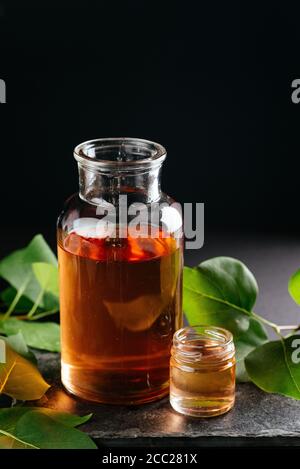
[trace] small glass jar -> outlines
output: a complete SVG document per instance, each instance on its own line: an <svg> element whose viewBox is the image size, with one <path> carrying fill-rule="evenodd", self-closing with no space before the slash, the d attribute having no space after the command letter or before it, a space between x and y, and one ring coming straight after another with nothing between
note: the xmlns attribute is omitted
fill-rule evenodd
<svg viewBox="0 0 300 469"><path fill-rule="evenodd" d="M235 349L232 334L223 328L201 325L185 327L175 332L171 351L170 370L170 403L177 412L187 415L198 417L210 417L219 415L228 411L233 407L235 399Z"/></svg>

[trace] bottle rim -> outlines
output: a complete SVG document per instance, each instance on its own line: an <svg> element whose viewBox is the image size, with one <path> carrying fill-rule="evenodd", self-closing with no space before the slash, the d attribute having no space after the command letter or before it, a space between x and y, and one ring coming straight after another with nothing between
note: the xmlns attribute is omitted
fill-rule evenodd
<svg viewBox="0 0 300 469"><path fill-rule="evenodd" d="M232 333L226 329L219 327L201 324L203 325L195 325L184 327L176 331L173 336L173 343L171 351L172 356L178 356L181 360L195 362L208 361L212 364L229 358L234 356L235 350ZM209 352L209 356L204 355L205 350Z"/></svg>
<svg viewBox="0 0 300 469"><path fill-rule="evenodd" d="M167 154L166 150L161 144L148 140L138 138L124 137L119 137L115 138L101 138L85 141L76 146L74 150L74 157L79 164L100 170L114 170L123 171L135 169L145 169L160 166L165 159Z"/></svg>
<svg viewBox="0 0 300 469"><path fill-rule="evenodd" d="M196 324L198 325L187 326L182 328L178 330L174 333L173 341L183 345L189 343L189 346L196 347L207 348L226 346L230 344L233 340L233 336L231 332L224 328L202 324ZM195 345L191 344L190 342L194 340L200 338L209 340L213 340L217 343ZM193 333L192 337L187 335Z"/></svg>

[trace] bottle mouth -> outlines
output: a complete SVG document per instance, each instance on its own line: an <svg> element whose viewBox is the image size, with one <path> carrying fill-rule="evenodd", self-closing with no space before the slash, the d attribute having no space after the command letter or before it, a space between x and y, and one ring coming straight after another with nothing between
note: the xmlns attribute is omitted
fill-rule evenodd
<svg viewBox="0 0 300 469"><path fill-rule="evenodd" d="M84 166L88 166L94 169L105 170L120 170L145 169L160 166L166 157L166 149L158 143L147 140L136 138L103 138L86 141L76 146L74 150L74 156L78 163Z"/></svg>
<svg viewBox="0 0 300 469"><path fill-rule="evenodd" d="M214 360L218 361L226 359L230 356L234 355L234 348L233 337L230 331L219 327L204 325L196 325L182 328L176 331L173 337L172 355L176 354L181 357L181 359L189 361L208 361L213 362Z"/></svg>

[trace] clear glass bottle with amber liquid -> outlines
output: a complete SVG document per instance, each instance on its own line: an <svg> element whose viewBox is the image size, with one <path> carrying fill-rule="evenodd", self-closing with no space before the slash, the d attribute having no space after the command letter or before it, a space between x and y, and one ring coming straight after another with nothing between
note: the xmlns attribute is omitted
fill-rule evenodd
<svg viewBox="0 0 300 469"><path fill-rule="evenodd" d="M160 187L160 171L167 152L161 145L140 139L119 138L115 139L101 139L85 142L75 148L74 154L79 170L79 192L68 199L58 221L58 249L60 284L60 300L62 359L62 382L68 391L82 398L104 403L135 404L149 402L165 396L169 389L169 360L173 334L182 324L182 227L181 214L173 199L162 193Z"/></svg>

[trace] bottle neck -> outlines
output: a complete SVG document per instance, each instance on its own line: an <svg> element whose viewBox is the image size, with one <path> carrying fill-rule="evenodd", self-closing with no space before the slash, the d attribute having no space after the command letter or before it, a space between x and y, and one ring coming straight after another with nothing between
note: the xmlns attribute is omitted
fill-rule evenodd
<svg viewBox="0 0 300 469"><path fill-rule="evenodd" d="M127 195L129 204L134 202L151 203L158 201L161 193L160 182L161 166L156 166L155 168L131 171L107 172L101 171L97 171L92 168L78 163L79 173L79 194L82 199L96 206L104 200L115 205L117 204L119 195Z"/></svg>

